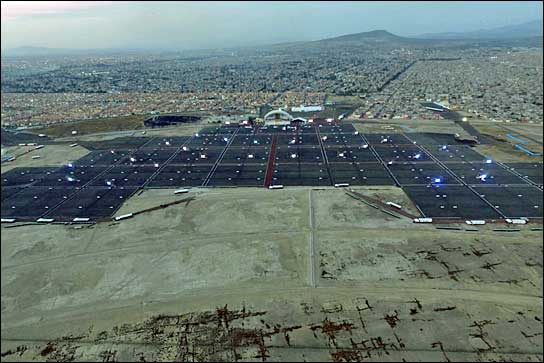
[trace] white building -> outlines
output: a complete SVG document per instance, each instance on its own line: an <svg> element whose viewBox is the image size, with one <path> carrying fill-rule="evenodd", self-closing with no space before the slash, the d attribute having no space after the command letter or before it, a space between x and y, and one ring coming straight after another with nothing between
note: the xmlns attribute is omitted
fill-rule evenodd
<svg viewBox="0 0 544 363"><path fill-rule="evenodd" d="M279 110L274 110L267 113L264 117L264 125L282 125L301 124L305 124L309 122L307 119L300 117L295 118L284 110L278 109Z"/></svg>
<svg viewBox="0 0 544 363"><path fill-rule="evenodd" d="M264 121L265 125L289 125L293 119L293 118L290 114L285 111L279 109L277 110L273 110L267 113L264 117Z"/></svg>
<svg viewBox="0 0 544 363"><path fill-rule="evenodd" d="M298 107L293 107L291 108L291 112L314 112L323 111L323 106L317 106L319 105L311 106L313 105L307 106L301 105Z"/></svg>

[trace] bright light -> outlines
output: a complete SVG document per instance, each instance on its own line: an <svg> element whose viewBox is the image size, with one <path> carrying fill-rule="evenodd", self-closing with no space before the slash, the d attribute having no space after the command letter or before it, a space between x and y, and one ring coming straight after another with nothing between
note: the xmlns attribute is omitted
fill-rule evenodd
<svg viewBox="0 0 544 363"><path fill-rule="evenodd" d="M223 141L228 142L228 138L226 136L225 138L224 136Z"/></svg>
<svg viewBox="0 0 544 363"><path fill-rule="evenodd" d="M113 183L111 181L107 180L106 183L106 185L111 186Z"/></svg>
<svg viewBox="0 0 544 363"><path fill-rule="evenodd" d="M445 144L443 147L442 145L442 150L446 150L447 148L447 147Z"/></svg>
<svg viewBox="0 0 544 363"><path fill-rule="evenodd" d="M71 182L75 181L75 178L68 176L67 179L67 181Z"/></svg>
<svg viewBox="0 0 544 363"><path fill-rule="evenodd" d="M366 149L370 146L367 144L365 144L362 146L364 150L365 149Z"/></svg>
<svg viewBox="0 0 544 363"><path fill-rule="evenodd" d="M248 158L254 158L254 155L252 154L248 154Z"/></svg>
<svg viewBox="0 0 544 363"><path fill-rule="evenodd" d="M154 167L158 168L160 166L158 165L160 164L156 163L155 162Z"/></svg>
<svg viewBox="0 0 544 363"><path fill-rule="evenodd" d="M131 157L130 160L132 162L136 162L136 159L133 157Z"/></svg>
<svg viewBox="0 0 544 363"><path fill-rule="evenodd" d="M258 140L253 140L253 141L254 144L258 144L259 143Z"/></svg>
<svg viewBox="0 0 544 363"><path fill-rule="evenodd" d="M390 161L386 164L391 165L393 164L393 161Z"/></svg>
<svg viewBox="0 0 544 363"><path fill-rule="evenodd" d="M467 117L463 117L462 120L463 122L467 122L468 118Z"/></svg>
<svg viewBox="0 0 544 363"><path fill-rule="evenodd" d="M322 139L324 141L328 140L327 139L327 136L323 136Z"/></svg>
<svg viewBox="0 0 544 363"><path fill-rule="evenodd" d="M434 178L434 183L441 183L442 179L440 178Z"/></svg>
<svg viewBox="0 0 544 363"><path fill-rule="evenodd" d="M488 175L486 174L480 174L482 175L479 175L478 174L477 179L481 179L480 180L485 182Z"/></svg>
<svg viewBox="0 0 544 363"><path fill-rule="evenodd" d="M205 154L201 154L200 157L202 159L206 159L207 156Z"/></svg>
<svg viewBox="0 0 544 363"><path fill-rule="evenodd" d="M491 164L492 162L492 160L490 159L486 159L485 163L487 164Z"/></svg>
<svg viewBox="0 0 544 363"><path fill-rule="evenodd" d="M182 148L183 151L188 151L188 147L184 146Z"/></svg>
<svg viewBox="0 0 544 363"><path fill-rule="evenodd" d="M340 157L344 157L344 152L342 152L340 153L339 154Z"/></svg>
<svg viewBox="0 0 544 363"><path fill-rule="evenodd" d="M169 143L171 142L167 141L164 143L168 146L171 144Z"/></svg>
<svg viewBox="0 0 544 363"><path fill-rule="evenodd" d="M293 159L297 157L297 154L293 153L292 155L291 153L291 158L293 158Z"/></svg>
<svg viewBox="0 0 544 363"><path fill-rule="evenodd" d="M69 163L66 165L70 168L73 168L74 166L74 164L73 163Z"/></svg>
<svg viewBox="0 0 544 363"><path fill-rule="evenodd" d="M421 155L420 153L417 154L413 157L416 159L420 159Z"/></svg>
<svg viewBox="0 0 544 363"><path fill-rule="evenodd" d="M199 137L199 133L195 133L194 137L195 135L195 137Z"/></svg>

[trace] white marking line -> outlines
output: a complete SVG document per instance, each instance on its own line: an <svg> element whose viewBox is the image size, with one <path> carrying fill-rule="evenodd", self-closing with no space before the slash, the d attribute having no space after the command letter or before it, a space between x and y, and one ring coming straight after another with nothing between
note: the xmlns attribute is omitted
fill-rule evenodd
<svg viewBox="0 0 544 363"><path fill-rule="evenodd" d="M309 242L310 246L310 286L314 288L316 287L315 270L315 238L314 217L312 191L310 188L309 193L309 217L310 237Z"/></svg>

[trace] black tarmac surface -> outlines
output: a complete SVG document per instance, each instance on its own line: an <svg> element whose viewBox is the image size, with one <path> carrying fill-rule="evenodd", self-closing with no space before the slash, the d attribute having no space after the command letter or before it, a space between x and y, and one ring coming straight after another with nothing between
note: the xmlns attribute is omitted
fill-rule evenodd
<svg viewBox="0 0 544 363"><path fill-rule="evenodd" d="M44 217L68 220L78 217L97 219L110 217L132 193L142 188L213 187L267 187L271 185L300 186L331 186L335 184L400 186L427 217L442 218L489 219L504 217L542 217L542 191L532 184L542 185L542 163L516 163L510 164L486 163L487 158L469 147L456 142L452 135L437 134L393 133L359 134L351 124L320 124L322 125L241 127L235 125L209 126L189 137L122 138L89 144L90 153L61 167L16 168L2 174L2 217L29 220Z"/></svg>
<svg viewBox="0 0 544 363"><path fill-rule="evenodd" d="M463 186L454 186L437 185L433 186L410 186L402 188L426 217L453 219L451 218L468 219L497 219L501 217L495 210L468 188Z"/></svg>

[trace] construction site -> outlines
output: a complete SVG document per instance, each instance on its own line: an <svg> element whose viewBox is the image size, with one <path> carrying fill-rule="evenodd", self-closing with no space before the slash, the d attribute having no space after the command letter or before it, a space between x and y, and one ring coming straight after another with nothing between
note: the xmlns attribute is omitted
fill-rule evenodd
<svg viewBox="0 0 544 363"><path fill-rule="evenodd" d="M195 123L149 129L34 139L2 148L1 321L1 361L484 361L543 361L542 156L527 154L515 144L542 155L541 125L500 126L476 121L470 124L479 134L478 143L468 145L466 128L453 121L415 123L401 120L353 122L327 121L296 125L209 125L203 119Z"/></svg>

